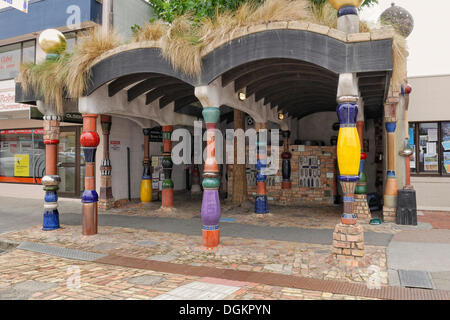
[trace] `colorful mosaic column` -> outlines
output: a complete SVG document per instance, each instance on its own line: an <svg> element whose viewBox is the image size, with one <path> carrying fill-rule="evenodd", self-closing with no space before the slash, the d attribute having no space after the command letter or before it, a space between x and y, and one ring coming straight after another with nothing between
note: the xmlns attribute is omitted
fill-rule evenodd
<svg viewBox="0 0 450 320"><path fill-rule="evenodd" d="M150 203L152 200L152 190L151 169L151 165L149 145L150 129L146 128L147 129L143 129L144 139L144 151L143 170L143 174L141 182L140 197L142 203Z"/></svg>
<svg viewBox="0 0 450 320"><path fill-rule="evenodd" d="M255 127L257 134L257 162L256 166L257 172L256 176L257 186L257 195L255 201L255 214L266 214L269 212L268 207L266 185L266 176L263 172L267 165L267 135L266 139L262 139L262 135L264 131L268 132L267 131L265 123L255 123Z"/></svg>
<svg viewBox="0 0 450 320"><path fill-rule="evenodd" d="M58 206L57 202L58 200L57 190L59 189L59 185L61 181L57 171L58 148L60 131L60 125L61 117L57 116L44 116L44 141L46 153L46 174L42 179L42 184L44 185L45 195L43 226L43 231L50 231L60 228Z"/></svg>
<svg viewBox="0 0 450 320"><path fill-rule="evenodd" d="M358 109L356 103L346 102L339 104L337 111L340 125L337 148L338 165L340 174L339 179L344 195L344 211L341 218L341 223L352 225L357 223L357 217L353 210L354 198L354 193L357 181L360 179L358 175L360 164L360 143L358 133L356 127L356 120Z"/></svg>
<svg viewBox="0 0 450 320"><path fill-rule="evenodd" d="M172 145L171 137L173 130L173 126L162 126L163 144L163 159L162 163L164 175L164 179L162 185L162 208L173 208L173 191L174 185L172 179L171 179L173 164L171 157Z"/></svg>
<svg viewBox="0 0 450 320"><path fill-rule="evenodd" d="M384 220L390 222L394 222L395 220L397 204L398 188L395 169L395 142L396 120L396 110L399 99L398 97L389 97L385 107L385 127L387 134L387 174L385 187L383 212Z"/></svg>
<svg viewBox="0 0 450 320"><path fill-rule="evenodd" d="M111 165L109 147L109 139L112 123L111 116L105 115L101 115L100 117L103 137L104 141L103 148L103 158L100 169L101 173L101 182L99 200L99 207L103 209L111 209L114 205L114 200L112 192L112 180L111 173L112 169Z"/></svg>
<svg viewBox="0 0 450 320"><path fill-rule="evenodd" d="M356 126L360 142L361 150L360 162L359 173L359 180L356 186L355 193L361 195L367 193L367 180L366 175L364 171L365 160L367 159L367 155L364 151L364 115L363 108L361 105L358 111L358 116Z"/></svg>
<svg viewBox="0 0 450 320"><path fill-rule="evenodd" d="M342 97L341 101L338 100L339 104L337 110L340 125L337 148L338 165L340 174L339 179L344 194L343 201L343 213L341 217L341 223L337 224L333 233L333 255L340 265L348 267L361 267L364 262L363 258L364 254L364 235L362 226L358 223L354 208L356 182L359 180L358 171L359 173L361 148L356 125L358 107L355 100L350 97Z"/></svg>
<svg viewBox="0 0 450 320"><path fill-rule="evenodd" d="M85 179L85 189L82 195L82 231L83 235L93 235L97 234L98 220L97 222L98 208L98 195L96 191L95 172L95 159L97 147L100 141L96 126L96 122L98 115L94 114L83 114L83 133L81 134L80 141L84 153L86 170Z"/></svg>
<svg viewBox="0 0 450 320"><path fill-rule="evenodd" d="M289 143L290 131L282 131L282 134L284 138L284 151L281 156L283 160L282 165L282 189L291 189L291 179L290 181L291 173L291 161L292 155L289 151Z"/></svg>
<svg viewBox="0 0 450 320"><path fill-rule="evenodd" d="M220 202L218 189L220 185L219 168L215 155L215 132L218 121L220 117L220 109L215 107L205 107L202 112L207 131L207 154L204 167L203 178L203 195L201 211L201 216L203 225L202 236L204 246L208 248L216 247L220 241L220 230L218 224L221 214Z"/></svg>

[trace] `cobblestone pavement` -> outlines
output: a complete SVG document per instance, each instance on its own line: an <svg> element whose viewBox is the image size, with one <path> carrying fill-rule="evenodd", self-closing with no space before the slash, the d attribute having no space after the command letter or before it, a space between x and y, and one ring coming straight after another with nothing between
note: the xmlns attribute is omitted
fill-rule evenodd
<svg viewBox="0 0 450 320"><path fill-rule="evenodd" d="M342 210L341 205L331 206L301 207L269 205L270 213L265 215L260 215L254 214L254 202L247 201L241 206L234 206L229 203L225 202L221 209L222 212L221 217L228 222L265 226L278 227L290 227L324 229L334 229L335 225L339 223ZM143 204L139 202L131 203L118 208L103 211L103 213L133 216L151 216L166 217L184 219L191 219L195 217L200 217L201 203L201 198L184 194L175 195L174 206L175 208L171 210L160 209L160 202L154 202L147 204ZM406 226L399 226L393 223L384 223L380 225L371 225L360 221L365 231L379 232L384 233L396 233L405 230L413 230L418 227Z"/></svg>
<svg viewBox="0 0 450 320"><path fill-rule="evenodd" d="M86 237L82 235L80 226L67 226L62 229L50 232L42 232L40 225L29 229L1 234L0 240L8 240L18 242L25 241L43 243L56 246L93 252L190 265L230 269L244 271L269 272L328 280L338 280L357 283L366 283L372 273L374 266L379 272L380 280L382 285L388 285L388 277L386 269L386 247L366 246L365 255L369 262L366 267L347 269L335 265L331 258L332 245L324 245L270 240L223 237L220 246L211 250L206 250L202 245L201 236L189 236L181 234L155 232L138 229L114 227L99 227L99 234L94 236Z"/></svg>
<svg viewBox="0 0 450 320"><path fill-rule="evenodd" d="M140 300L153 299L159 296L169 293L175 289L197 282L208 284L214 283L227 287L229 281L218 279L204 278L156 272L145 270L104 265L90 262L76 261L16 249L0 256L0 299L59 300L115 300L136 299ZM237 290L226 296L225 300L248 299L293 299L297 300L338 299L355 299L362 300L367 298L313 291L263 285L252 283L240 283L232 282L234 286L238 286ZM79 270L79 283L74 277Z"/></svg>

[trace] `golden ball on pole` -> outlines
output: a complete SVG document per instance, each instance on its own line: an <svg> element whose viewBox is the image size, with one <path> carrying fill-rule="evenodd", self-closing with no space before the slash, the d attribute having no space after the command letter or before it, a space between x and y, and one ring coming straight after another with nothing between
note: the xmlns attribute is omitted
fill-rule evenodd
<svg viewBox="0 0 450 320"><path fill-rule="evenodd" d="M329 1L333 7L337 10L338 10L344 6L354 6L358 9L363 1L364 0L329 0Z"/></svg>
<svg viewBox="0 0 450 320"><path fill-rule="evenodd" d="M63 34L59 31L55 29L47 29L40 34L39 39L39 44L43 51L49 54L58 54L66 50L66 39Z"/></svg>

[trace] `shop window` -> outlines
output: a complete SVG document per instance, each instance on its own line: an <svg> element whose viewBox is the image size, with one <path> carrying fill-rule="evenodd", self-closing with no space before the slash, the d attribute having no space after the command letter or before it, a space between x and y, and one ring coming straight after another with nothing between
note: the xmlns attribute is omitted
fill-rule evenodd
<svg viewBox="0 0 450 320"><path fill-rule="evenodd" d="M36 48L36 44L35 40L33 40L31 41L23 42L22 55L22 63L28 63L32 62L33 63L35 62Z"/></svg>
<svg viewBox="0 0 450 320"><path fill-rule="evenodd" d="M66 32L68 33L64 33L64 35L66 39L66 52L71 53L73 52L73 49L77 41L77 33L75 32Z"/></svg>
<svg viewBox="0 0 450 320"><path fill-rule="evenodd" d="M441 141L442 153L442 171L443 175L450 175L450 122L442 122L441 125L441 137L442 143Z"/></svg>
<svg viewBox="0 0 450 320"><path fill-rule="evenodd" d="M27 41L0 47L0 80L14 79L19 73L21 64L29 62L35 62L36 48L36 41L34 40Z"/></svg>
<svg viewBox="0 0 450 320"><path fill-rule="evenodd" d="M0 47L0 80L13 79L17 76L20 70L21 58L21 44L19 43L17 44L9 45Z"/></svg>
<svg viewBox="0 0 450 320"><path fill-rule="evenodd" d="M21 129L19 130L0 130L0 182L40 183L40 179L45 174L45 146L43 140L43 129Z"/></svg>
<svg viewBox="0 0 450 320"><path fill-rule="evenodd" d="M410 163L411 173L419 175L443 176L450 175L450 122L424 122L422 123L411 123L409 126L410 145L414 149L414 153L410 158Z"/></svg>

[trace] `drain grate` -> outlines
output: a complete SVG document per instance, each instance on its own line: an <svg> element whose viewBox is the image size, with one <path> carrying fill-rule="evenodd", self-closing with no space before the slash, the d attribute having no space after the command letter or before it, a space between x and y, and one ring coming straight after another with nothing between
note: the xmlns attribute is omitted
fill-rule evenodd
<svg viewBox="0 0 450 320"><path fill-rule="evenodd" d="M23 242L16 248L19 249L36 252L69 259L88 261L93 261L102 258L108 255L102 254L85 251L64 248L37 243L29 242Z"/></svg>
<svg viewBox="0 0 450 320"><path fill-rule="evenodd" d="M429 273L424 271L406 270L398 270L399 277L401 286L406 287L414 288L433 289L433 285Z"/></svg>

